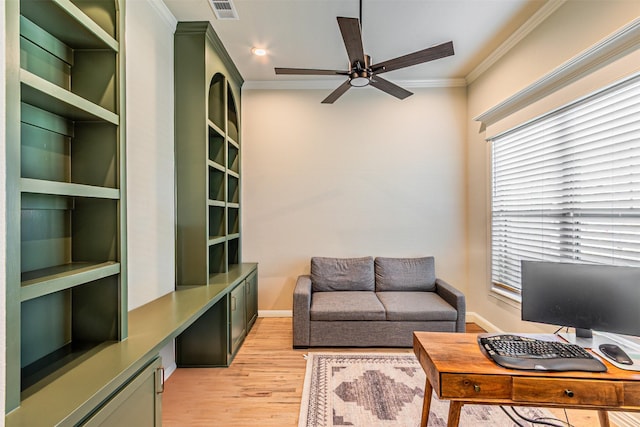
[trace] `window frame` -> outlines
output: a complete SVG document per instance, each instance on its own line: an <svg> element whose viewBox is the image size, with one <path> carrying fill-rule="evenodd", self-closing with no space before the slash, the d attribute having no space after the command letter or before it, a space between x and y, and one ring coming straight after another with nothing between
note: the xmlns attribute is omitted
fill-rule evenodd
<svg viewBox="0 0 640 427"><path fill-rule="evenodd" d="M529 128L547 120L556 118L565 113L571 115L572 111L579 110L582 106L587 105L591 102L606 98L610 94L624 93L626 88L631 87L637 90L640 85L640 75L636 74L599 90L557 109L551 111L543 115L528 121L514 128L487 139L490 145L489 156L490 173L489 178L489 257L488 262L491 287L491 292L499 297L505 297L520 303L521 297L521 286L515 286L496 279L499 275L494 274L495 266L495 223L496 219L494 199L496 194L495 147L495 141L509 135ZM640 252L637 259L630 263L613 261L621 265L640 265ZM575 151L576 144L571 145L571 140L560 141L560 146L568 144L570 150ZM571 262L580 261L580 256L562 258L562 261ZM580 235L574 235L566 241L571 244L580 239ZM569 230L580 224L580 220L575 221L571 214L573 226ZM640 122L640 115L633 119L634 125ZM568 197L561 197L567 203L571 203ZM632 144L637 141L633 137ZM635 217L640 218L640 212ZM599 111L595 107L592 111ZM567 125L563 129L572 127ZM567 133L572 136L573 131ZM633 167L640 167L640 165L633 165ZM571 117L568 123L572 122ZM612 259L616 259L613 255Z"/></svg>

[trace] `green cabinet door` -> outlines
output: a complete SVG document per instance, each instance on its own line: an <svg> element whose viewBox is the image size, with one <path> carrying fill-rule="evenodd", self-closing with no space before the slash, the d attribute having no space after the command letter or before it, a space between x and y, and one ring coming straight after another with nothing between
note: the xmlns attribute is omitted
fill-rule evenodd
<svg viewBox="0 0 640 427"><path fill-rule="evenodd" d="M151 427L161 426L161 391L162 387L161 358L157 357L148 366L135 376L116 394L101 407L82 425L85 426L120 427L124 426Z"/></svg>
<svg viewBox="0 0 640 427"><path fill-rule="evenodd" d="M246 290L246 326L247 334L255 322L257 318L258 296L258 286L257 271L254 271L246 280L245 288Z"/></svg>
<svg viewBox="0 0 640 427"><path fill-rule="evenodd" d="M246 332L245 295L245 281L242 281L237 287L233 289L230 295L230 312L231 314L230 319L231 323L230 328L231 332L230 337L231 352L234 356L245 336Z"/></svg>

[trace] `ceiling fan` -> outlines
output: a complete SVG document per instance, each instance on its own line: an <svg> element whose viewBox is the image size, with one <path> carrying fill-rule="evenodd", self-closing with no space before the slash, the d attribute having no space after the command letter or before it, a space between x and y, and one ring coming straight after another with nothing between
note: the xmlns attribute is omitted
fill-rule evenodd
<svg viewBox="0 0 640 427"><path fill-rule="evenodd" d="M362 0L360 0L360 18L336 17L346 49L349 60L349 69L345 71L339 70L310 69L302 68L275 68L275 73L281 75L344 75L349 78L324 99L321 103L332 104L351 87L362 87L370 85L400 99L404 99L413 93L379 76L383 73L427 62L454 55L453 43L451 41L372 65L370 56L364 53L361 31L362 11Z"/></svg>

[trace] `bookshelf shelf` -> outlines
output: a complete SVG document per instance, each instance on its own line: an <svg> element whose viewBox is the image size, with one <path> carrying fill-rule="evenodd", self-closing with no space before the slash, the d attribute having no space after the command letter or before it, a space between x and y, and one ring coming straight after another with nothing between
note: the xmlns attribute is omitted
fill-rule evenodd
<svg viewBox="0 0 640 427"><path fill-rule="evenodd" d="M116 275L120 273L120 264L113 261L106 262L74 262L32 271L23 272L21 286L21 300L25 301L74 287L82 284L101 279L105 277Z"/></svg>

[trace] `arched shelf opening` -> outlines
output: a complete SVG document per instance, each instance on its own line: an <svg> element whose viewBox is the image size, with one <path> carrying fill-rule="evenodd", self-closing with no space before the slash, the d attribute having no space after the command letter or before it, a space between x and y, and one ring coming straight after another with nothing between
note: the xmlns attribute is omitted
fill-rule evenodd
<svg viewBox="0 0 640 427"><path fill-rule="evenodd" d="M224 130L225 114L225 99L224 95L225 85L225 77L220 73L216 73L213 77L210 84L208 101L209 105L208 112L208 119L222 130Z"/></svg>
<svg viewBox="0 0 640 427"><path fill-rule="evenodd" d="M230 85L228 85L227 90L227 116L228 114L227 123L227 134L230 138L239 143L238 121L238 116L237 112L235 99Z"/></svg>

